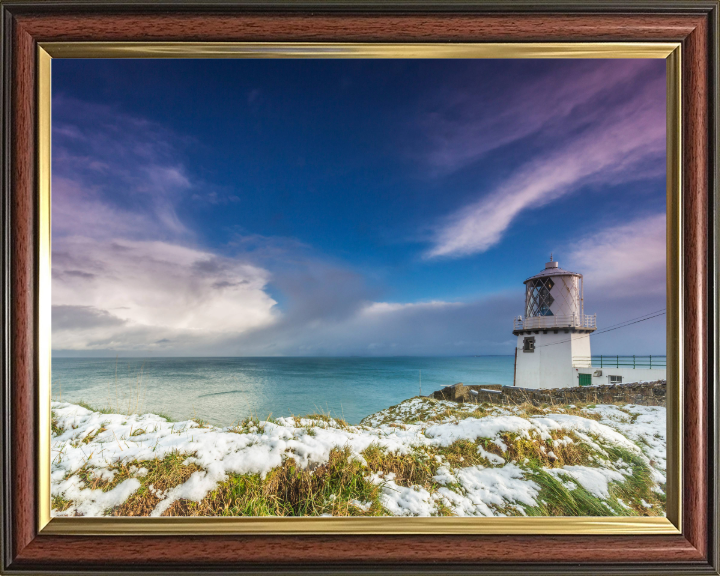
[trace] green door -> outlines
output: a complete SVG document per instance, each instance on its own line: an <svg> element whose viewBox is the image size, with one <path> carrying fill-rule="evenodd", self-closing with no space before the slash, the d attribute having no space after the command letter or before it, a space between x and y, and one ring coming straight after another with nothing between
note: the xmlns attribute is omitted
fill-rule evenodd
<svg viewBox="0 0 720 576"><path fill-rule="evenodd" d="M586 374L580 373L579 376L579 385L582 386L589 386L591 385L591 381L592 375L590 374Z"/></svg>

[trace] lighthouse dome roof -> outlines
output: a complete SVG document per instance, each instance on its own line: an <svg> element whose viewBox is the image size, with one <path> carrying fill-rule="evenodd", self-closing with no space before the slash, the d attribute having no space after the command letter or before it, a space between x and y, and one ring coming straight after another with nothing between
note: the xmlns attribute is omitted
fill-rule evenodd
<svg viewBox="0 0 720 576"><path fill-rule="evenodd" d="M582 277L582 275L578 273L568 271L560 268L557 261L551 261L545 264L545 269L539 273L531 277L524 281L525 284L530 281L535 279L548 277L551 276L569 276Z"/></svg>

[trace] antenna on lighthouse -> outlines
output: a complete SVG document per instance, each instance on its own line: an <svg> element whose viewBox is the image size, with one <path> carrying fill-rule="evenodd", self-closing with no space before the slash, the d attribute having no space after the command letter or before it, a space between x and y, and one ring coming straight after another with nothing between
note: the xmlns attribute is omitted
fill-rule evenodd
<svg viewBox="0 0 720 576"><path fill-rule="evenodd" d="M552 262L553 260L553 254L551 251L550 261Z"/></svg>

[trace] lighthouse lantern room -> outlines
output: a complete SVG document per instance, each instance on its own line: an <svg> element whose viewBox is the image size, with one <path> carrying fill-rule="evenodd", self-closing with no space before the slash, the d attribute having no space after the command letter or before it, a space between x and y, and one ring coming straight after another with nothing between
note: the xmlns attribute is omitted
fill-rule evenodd
<svg viewBox="0 0 720 576"><path fill-rule="evenodd" d="M525 280L525 314L514 319L513 334L518 337L515 358L515 386L527 388L557 388L578 386L579 377L577 368L590 366L591 353L589 336L596 328L596 315L584 315L583 275L561 269L552 256L541 273Z"/></svg>

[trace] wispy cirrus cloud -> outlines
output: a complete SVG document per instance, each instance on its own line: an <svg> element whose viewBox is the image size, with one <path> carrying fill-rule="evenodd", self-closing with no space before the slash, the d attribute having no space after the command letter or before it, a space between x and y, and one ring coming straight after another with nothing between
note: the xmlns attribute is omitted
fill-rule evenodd
<svg viewBox="0 0 720 576"><path fill-rule="evenodd" d="M491 78L479 77L474 81L463 77L462 87L450 84L440 89L422 105L428 110L420 114L417 124L425 135L429 136L429 146L423 155L427 164L442 174L462 168L493 150L507 145L542 130L554 136L575 130L604 115L604 106L629 90L634 90L645 81L656 79L658 67L648 60L628 60L586 61L581 60L574 62L563 62L556 68L532 78L533 66L527 66L527 81L517 83L517 74L523 74L523 68L514 66L493 74Z"/></svg>
<svg viewBox="0 0 720 576"><path fill-rule="evenodd" d="M190 234L190 230L182 223L177 213L177 205L194 188L181 157L181 148L189 142L158 124L126 114L110 106L84 102L59 95L53 99L53 234L73 234L80 230L95 237L121 234L134 237L176 237Z"/></svg>
<svg viewBox="0 0 720 576"><path fill-rule="evenodd" d="M562 133L558 133L557 144L549 146L549 151L536 155L478 200L456 211L436 226L431 248L424 253L427 258L460 257L485 251L499 242L508 228L522 211L543 206L590 184L615 184L663 174L665 145L664 75L648 76L643 66L633 63L624 67L616 62L619 72L608 80L608 86L634 79L631 92L625 89L622 101L605 104L604 97L607 87L589 83L582 95L595 107L575 115L571 114L576 107L561 107L568 115ZM482 154L486 149L481 146L475 148L476 154ZM524 133L516 129L510 131L517 136ZM468 159L468 154L461 154L461 158Z"/></svg>

